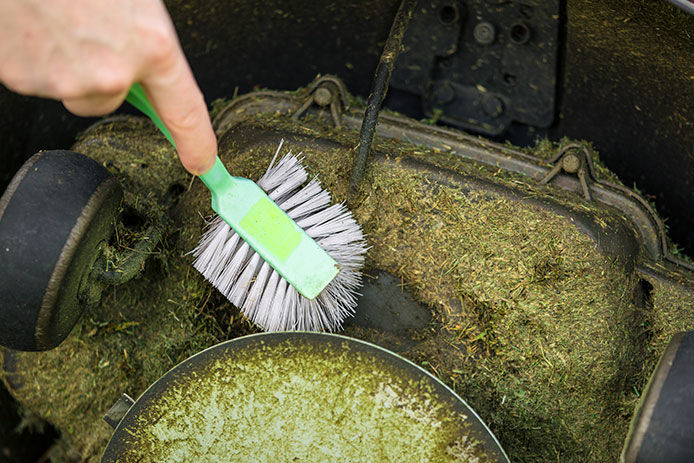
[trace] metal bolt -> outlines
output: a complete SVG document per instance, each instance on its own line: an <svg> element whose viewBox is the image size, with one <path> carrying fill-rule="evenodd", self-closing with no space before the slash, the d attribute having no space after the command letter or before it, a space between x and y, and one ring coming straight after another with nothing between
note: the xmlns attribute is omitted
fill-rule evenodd
<svg viewBox="0 0 694 463"><path fill-rule="evenodd" d="M566 172L571 173L576 173L579 171L581 163L580 157L573 153L568 153L563 157L562 162L562 167Z"/></svg>
<svg viewBox="0 0 694 463"><path fill-rule="evenodd" d="M332 102L333 94L330 89L325 87L326 86L321 86L315 90L313 96L314 102L320 106L326 106Z"/></svg>
<svg viewBox="0 0 694 463"><path fill-rule="evenodd" d="M475 25L473 32L473 36L476 42L482 45L488 45L494 42L496 34L495 30L494 25L486 21L482 21Z"/></svg>

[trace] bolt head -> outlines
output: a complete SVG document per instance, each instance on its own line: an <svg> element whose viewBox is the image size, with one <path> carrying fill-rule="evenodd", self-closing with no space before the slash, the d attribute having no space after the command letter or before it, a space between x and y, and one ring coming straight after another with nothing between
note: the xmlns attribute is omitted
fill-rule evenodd
<svg viewBox="0 0 694 463"><path fill-rule="evenodd" d="M566 172L571 173L577 173L580 167L580 158L576 154L570 153L564 156L562 160L562 167Z"/></svg>
<svg viewBox="0 0 694 463"><path fill-rule="evenodd" d="M321 106L326 106L330 104L332 100L333 96L332 92L328 88L324 87L318 87L315 91L313 96L315 103Z"/></svg>
<svg viewBox="0 0 694 463"><path fill-rule="evenodd" d="M481 45L489 45L493 43L495 39L496 35L495 26L491 23L486 21L482 21L477 23L473 29L473 37L476 42Z"/></svg>

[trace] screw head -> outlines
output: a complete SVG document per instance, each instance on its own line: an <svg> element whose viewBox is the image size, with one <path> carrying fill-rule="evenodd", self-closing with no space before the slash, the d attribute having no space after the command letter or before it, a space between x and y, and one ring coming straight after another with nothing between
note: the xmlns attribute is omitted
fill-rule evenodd
<svg viewBox="0 0 694 463"><path fill-rule="evenodd" d="M326 106L331 103L333 96L332 92L328 88L324 87L318 87L313 94L314 102L320 106Z"/></svg>
<svg viewBox="0 0 694 463"><path fill-rule="evenodd" d="M474 39L478 44L483 45L488 45L494 42L496 36L496 32L493 24L486 21L482 21L477 23L473 29L473 35Z"/></svg>
<svg viewBox="0 0 694 463"><path fill-rule="evenodd" d="M580 159L575 153L569 153L563 156L562 163L562 167L566 172L571 173L577 173L579 169L581 164Z"/></svg>

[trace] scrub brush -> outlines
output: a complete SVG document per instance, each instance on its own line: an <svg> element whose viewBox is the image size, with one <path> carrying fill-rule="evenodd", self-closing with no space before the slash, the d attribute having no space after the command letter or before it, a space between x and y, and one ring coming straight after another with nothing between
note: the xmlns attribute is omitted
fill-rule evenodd
<svg viewBox="0 0 694 463"><path fill-rule="evenodd" d="M299 159L290 152L275 163L282 147L281 142L268 169L256 185L251 180L230 176L218 157L212 169L199 177L212 193L212 208L218 215L208 222L208 229L192 253L196 258L193 266L199 271L255 324L266 331L298 330L315 331L333 331L340 328L345 318L355 313L357 290L361 284L361 268L367 248L361 229L344 204L330 205L332 199L315 178L302 187L309 178ZM175 147L172 137L148 101L141 87L135 84L126 99L150 118Z"/></svg>
<svg viewBox="0 0 694 463"><path fill-rule="evenodd" d="M331 205L330 195L315 177L307 183L308 174L301 164L301 159L289 152L276 162L282 147L281 142L267 170L257 183L310 237L336 261L340 269L335 279L313 300L303 296L244 243L230 226L218 217L210 220L207 230L193 254L196 258L193 266L200 272L256 325L267 331L298 330L309 331L333 331L340 328L344 319L354 314L357 292L361 282L360 270L367 248L361 228L343 203Z"/></svg>

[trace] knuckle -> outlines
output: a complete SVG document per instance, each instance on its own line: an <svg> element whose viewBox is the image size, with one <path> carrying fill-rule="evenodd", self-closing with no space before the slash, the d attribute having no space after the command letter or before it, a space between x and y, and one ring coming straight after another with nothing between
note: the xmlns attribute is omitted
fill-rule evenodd
<svg viewBox="0 0 694 463"><path fill-rule="evenodd" d="M22 94L25 90L21 80L11 73L3 73L0 77L0 79L7 88L11 90Z"/></svg>
<svg viewBox="0 0 694 463"><path fill-rule="evenodd" d="M156 65L166 65L172 62L176 54L177 43L175 38L167 28L159 27L148 31L145 35L145 42L147 45L147 53L150 61Z"/></svg>
<svg viewBox="0 0 694 463"><path fill-rule="evenodd" d="M95 93L107 95L116 95L125 92L129 87L132 80L129 74L120 70L110 70L109 72L105 72L94 81L94 86L93 90Z"/></svg>
<svg viewBox="0 0 694 463"><path fill-rule="evenodd" d="M183 133L188 132L198 127L202 121L202 115L197 106L175 114L169 117L168 123L171 129L178 133Z"/></svg>

